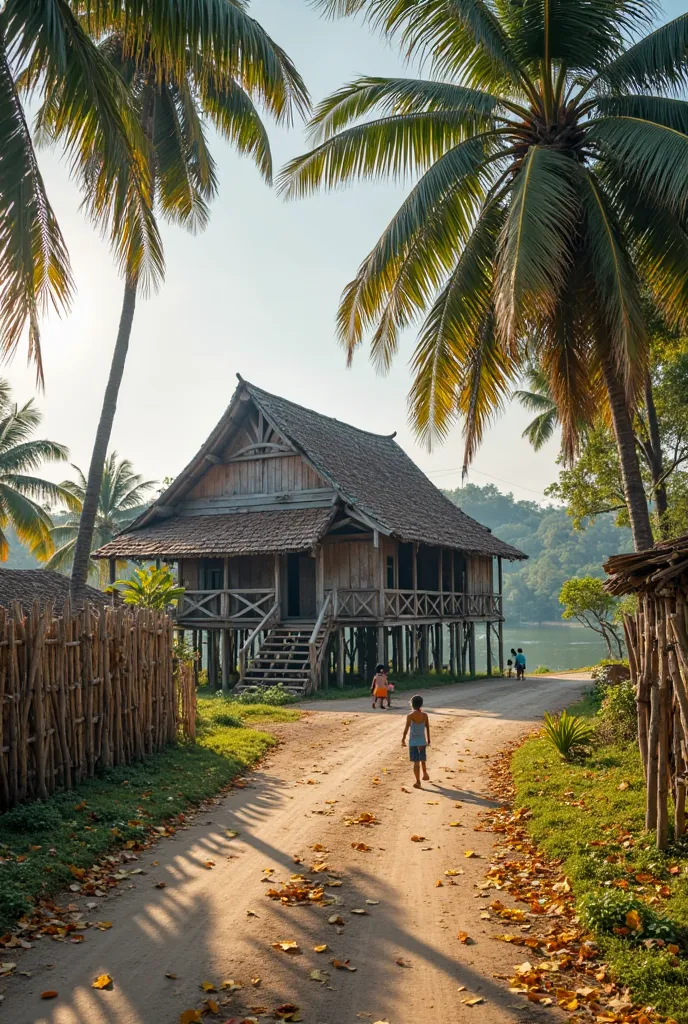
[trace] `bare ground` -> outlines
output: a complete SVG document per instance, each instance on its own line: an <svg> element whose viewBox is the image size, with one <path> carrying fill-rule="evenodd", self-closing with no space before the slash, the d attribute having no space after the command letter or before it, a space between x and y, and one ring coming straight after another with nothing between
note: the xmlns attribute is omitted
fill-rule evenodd
<svg viewBox="0 0 688 1024"><path fill-rule="evenodd" d="M300 722L279 729L284 743L238 788L198 815L194 823L141 856L136 884L116 890L86 917L113 922L110 931L88 930L84 944L72 947L45 938L21 957L19 973L0 981L1 1020L21 1024L175 1024L184 1010L203 1006L202 982L241 981L241 990L210 995L221 1003L217 1021L245 1018L285 1003L297 1004L305 1024L353 1024L361 1020L394 1024L474 1022L481 1024L539 1021L541 1012L511 993L494 975L507 974L520 957L513 948L490 938L499 928L480 918L486 906L479 890L493 843L490 834L472 831L489 800L484 759L525 731L547 711L565 706L583 690L587 682L579 676L539 677L518 686L514 680L485 681L427 692L426 709L431 712L430 783L415 791L407 751L399 745L407 703L400 694L393 710L372 712L368 700L312 703ZM340 905L287 907L266 898L267 888L321 859L342 876L343 886L327 890ZM368 828L344 822L363 811L374 812L382 823ZM303 952L296 956L272 948L279 939L296 941ZM113 977L112 990L92 990L91 981L105 972ZM349 959L356 972L334 969L330 959ZM314 968L330 973L328 985L310 979ZM42 1002L41 991L58 990L58 998ZM332 914L342 915L343 929L327 923ZM468 932L475 944L462 945L457 932ZM481 995L483 1003L469 1007L462 1000ZM363 842L372 852L357 852L351 844ZM318 955L312 948L325 942L330 950ZM327 855L311 851L317 842L329 851ZM468 848L480 856L466 858Z"/></svg>

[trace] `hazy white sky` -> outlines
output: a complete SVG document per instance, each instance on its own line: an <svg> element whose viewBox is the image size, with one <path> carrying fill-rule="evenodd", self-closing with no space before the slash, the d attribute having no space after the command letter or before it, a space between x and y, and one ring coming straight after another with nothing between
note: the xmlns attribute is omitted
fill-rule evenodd
<svg viewBox="0 0 688 1024"><path fill-rule="evenodd" d="M363 349L349 371L333 335L338 296L398 205L406 190L388 185L356 185L344 191L286 204L265 186L249 161L237 159L225 143L214 141L221 185L208 230L192 237L177 229L164 230L168 274L161 292L139 304L111 445L133 460L137 470L152 479L175 475L196 451L226 407L236 384L236 373L266 389L356 425L378 432L397 430L400 443L439 486L454 487L460 482L461 446L458 434L431 454L419 447L407 425L406 401L413 336L409 334L390 375L376 376ZM37 398L45 414L44 435L70 446L73 461L87 469L118 321L122 286L107 247L79 212L79 196L64 164L54 154L42 153L41 165L70 250L79 291L70 317L49 320L42 331L47 392ZM295 60L315 101L358 73L385 74L406 73L394 51L358 23L324 20L303 0L253 0L252 13ZM520 436L529 417L513 407L493 426L469 476L477 484L491 481L523 498L538 499L555 476L556 442L537 455ZM276 168L306 147L302 124L288 132L270 125ZM34 375L21 354L4 371L21 401L34 394ZM60 478L65 472L56 468L49 475Z"/></svg>

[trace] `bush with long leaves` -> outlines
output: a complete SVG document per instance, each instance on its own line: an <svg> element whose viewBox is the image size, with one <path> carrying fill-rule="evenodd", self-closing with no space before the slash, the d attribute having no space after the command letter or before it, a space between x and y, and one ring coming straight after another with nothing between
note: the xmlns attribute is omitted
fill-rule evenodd
<svg viewBox="0 0 688 1024"><path fill-rule="evenodd" d="M574 715L570 715L567 711L563 711L558 718L554 718L545 712L544 736L563 758L569 759L576 748L583 748L590 744L591 728L584 720Z"/></svg>

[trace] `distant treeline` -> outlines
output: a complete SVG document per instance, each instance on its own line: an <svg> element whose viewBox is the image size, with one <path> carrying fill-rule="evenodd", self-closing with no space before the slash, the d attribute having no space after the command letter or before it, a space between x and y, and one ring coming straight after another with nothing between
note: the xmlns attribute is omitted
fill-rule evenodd
<svg viewBox="0 0 688 1024"><path fill-rule="evenodd" d="M491 529L499 538L517 547L530 556L526 562L504 563L505 612L509 621L540 622L560 620L562 609L557 598L563 583L573 576L604 576L601 566L607 556L632 549L630 530L615 526L613 514L601 515L583 531L573 529L571 519L564 510L550 506L540 506L536 502L515 500L512 494L503 494L492 484L481 486L469 484L464 487L445 492L463 511Z"/></svg>

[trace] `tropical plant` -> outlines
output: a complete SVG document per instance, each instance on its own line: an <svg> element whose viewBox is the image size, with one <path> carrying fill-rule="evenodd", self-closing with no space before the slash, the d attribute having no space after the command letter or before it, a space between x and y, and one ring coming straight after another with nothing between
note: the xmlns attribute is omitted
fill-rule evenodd
<svg viewBox="0 0 688 1024"><path fill-rule="evenodd" d="M126 604L158 609L164 609L176 604L184 592L184 586L179 586L168 566L157 568L143 568L134 570L132 579L123 579L115 581L106 591L111 592L119 592Z"/></svg>
<svg viewBox="0 0 688 1024"><path fill-rule="evenodd" d="M90 39L83 23L69 3L51 4L49 8L19 0L7 0L2 6L0 29L0 261L0 350L7 357L18 347L27 325L29 358L35 362L38 379L42 381L42 369L39 320L42 310L51 305L61 312L69 306L73 292L73 280L66 246L45 190L20 93L20 80L28 89L33 85L61 82L63 98L58 114L71 138L70 151L76 159L81 140L87 135L100 135L109 170L125 159L134 162L138 143L124 85ZM87 16L95 5L87 0L78 6ZM144 191L149 184L137 177L137 187Z"/></svg>
<svg viewBox="0 0 688 1024"><path fill-rule="evenodd" d="M513 392L513 396L525 410L536 415L523 432L522 437L527 439L535 451L539 451L552 437L559 424L559 416L557 406L552 396L548 381L545 375L536 364L531 363L526 367L524 378L528 386L528 390L519 389Z"/></svg>
<svg viewBox="0 0 688 1024"><path fill-rule="evenodd" d="M50 440L32 437L42 420L42 415L31 399L20 407L12 401L10 385L4 380L0 380L0 561L6 561L9 553L8 539L5 530L10 523L19 540L33 550L50 550L52 521L42 502L60 500L64 497L61 486L34 475L43 463L67 460L69 452L66 447Z"/></svg>
<svg viewBox="0 0 688 1024"><path fill-rule="evenodd" d="M559 600L564 607L562 618L573 619L602 636L605 642L610 659L617 655L620 659L623 654L621 638L622 628L615 618L618 601L604 589L604 583L602 579L590 576L572 578L565 582L560 591ZM612 640L616 647L615 651L612 646Z"/></svg>
<svg viewBox="0 0 688 1024"><path fill-rule="evenodd" d="M650 547L653 539L633 434L631 412L646 379L647 333L638 277L672 325L688 317L688 205L686 201L688 103L678 96L688 77L688 13L651 32L656 5L648 0L564 0L557 5L451 0L317 0L333 15L362 14L389 38L399 38L406 57L425 59L434 74L433 79L361 77L319 103L310 125L315 148L290 162L281 175L281 191L294 198L356 180L421 176L342 296L337 329L350 358L372 328L371 356L379 368L388 368L397 350L401 330L426 314L413 360L411 417L421 438L445 437L458 416L463 418L465 466L469 464L490 421L500 409L529 359L540 365L557 406L565 453L573 457L580 422L590 422L603 393L609 406L636 548Z"/></svg>
<svg viewBox="0 0 688 1024"><path fill-rule="evenodd" d="M155 481L144 481L141 475L134 472L132 463L127 459L119 459L117 451L113 451L107 458L100 488L96 522L92 537L92 551L109 541L140 513L145 506L147 496L154 486ZM51 548L55 551L50 558L47 552L41 551L42 558L47 558L46 568L66 572L72 565L87 483L84 473L75 465L76 480L66 480L60 486L60 497L67 510L66 518L50 530ZM89 573L104 582L107 562L90 560Z"/></svg>
<svg viewBox="0 0 688 1024"><path fill-rule="evenodd" d="M306 112L309 102L304 84L286 54L247 13L245 0L210 0L199 7L191 0L165 6L172 13L168 36L159 33L157 9L141 1L142 33L132 40L126 20L110 18L105 27L111 29L99 43L99 54L125 84L145 144L145 172L154 200L146 211L154 223L157 216L195 231L205 227L209 218L208 204L218 191L215 165L206 140L210 125L242 154L252 158L266 182L271 183L272 167L269 138L254 102L260 103L278 122L289 123L295 110ZM147 282L142 272L149 257L145 235L138 231L136 209L130 202L132 187L130 166L123 164L113 200L108 197L110 164L98 138L84 140L79 153L84 167L83 184L87 200L92 206L115 201L118 214L117 228L127 237L127 258L122 260L124 293L117 336L90 464L72 570L72 585L77 589L85 583L97 513L98 495L131 334L137 298ZM61 133L55 113L63 102L59 85L46 99L38 120L53 136ZM155 253L155 280L160 280L163 267L162 248Z"/></svg>
<svg viewBox="0 0 688 1024"><path fill-rule="evenodd" d="M582 719L564 710L558 718L554 718L546 712L544 717L545 721L544 728L545 737L563 758L569 759L577 748L583 748L589 744L591 733L590 726Z"/></svg>

